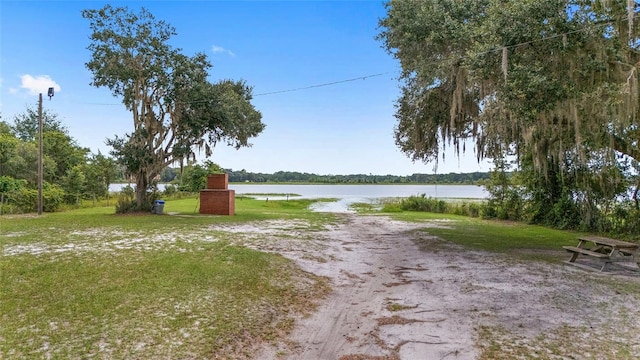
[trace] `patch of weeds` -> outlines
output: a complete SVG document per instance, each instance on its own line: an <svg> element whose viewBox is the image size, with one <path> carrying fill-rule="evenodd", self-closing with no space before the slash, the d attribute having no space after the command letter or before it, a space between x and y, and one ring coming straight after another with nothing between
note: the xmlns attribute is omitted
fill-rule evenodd
<svg viewBox="0 0 640 360"><path fill-rule="evenodd" d="M602 333L597 336L584 336L593 330L580 327L572 327L568 325L562 325L530 338L515 334L501 327L492 327L484 326L478 329L478 338L481 352L479 360L508 359L573 359L579 354L579 359L606 360L628 360L637 359L640 354L637 349L633 349L632 344L633 340L617 337L612 329L601 329ZM631 330L635 334L637 329ZM612 325L602 325L607 327Z"/></svg>
<svg viewBox="0 0 640 360"><path fill-rule="evenodd" d="M368 202L354 202L349 205L349 209L354 211L358 213L370 213L381 210L381 206L380 205Z"/></svg>
<svg viewBox="0 0 640 360"><path fill-rule="evenodd" d="M388 305L387 303L386 309L391 312L396 312L405 310L410 309L414 309L418 307L418 305L404 305L396 303L389 303Z"/></svg>
<svg viewBox="0 0 640 360"><path fill-rule="evenodd" d="M400 360L400 359L399 355L394 353L395 354L376 356L372 355L358 354L350 354L341 356L338 360Z"/></svg>
<svg viewBox="0 0 640 360"><path fill-rule="evenodd" d="M326 258L309 254L304 254L302 257L302 259L306 260L310 260L315 261L319 263L327 263L328 260Z"/></svg>
<svg viewBox="0 0 640 360"><path fill-rule="evenodd" d="M425 322L422 320L405 318L397 315L394 315L390 317L384 317L378 318L376 319L377 323L378 326L393 325L401 325L419 322Z"/></svg>

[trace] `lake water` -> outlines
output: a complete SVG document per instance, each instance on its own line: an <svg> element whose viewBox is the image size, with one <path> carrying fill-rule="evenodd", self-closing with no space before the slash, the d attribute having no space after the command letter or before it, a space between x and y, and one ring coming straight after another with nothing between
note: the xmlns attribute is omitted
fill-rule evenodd
<svg viewBox="0 0 640 360"><path fill-rule="evenodd" d="M276 184L230 184L228 189L234 189L237 194L298 194L305 198L351 198L349 197L368 198L407 197L413 195L426 194L427 197L444 198L459 198L482 199L487 197L484 187L469 185L318 185Z"/></svg>
<svg viewBox="0 0 640 360"><path fill-rule="evenodd" d="M353 197L366 198L406 197L425 193L427 197L442 198L477 199L485 199L488 195L484 187L472 185L377 185L349 185L313 184L309 185L291 184L252 184L229 184L229 189L235 190L237 195L246 194L297 194L304 198L349 198ZM126 184L110 184L110 192L119 192ZM164 189L165 184L159 184L160 191ZM275 199L280 197L272 196L271 198Z"/></svg>
<svg viewBox="0 0 640 360"><path fill-rule="evenodd" d="M350 204L358 202L372 202L377 199L388 198L406 197L423 194L429 197L445 199L485 199L488 195L484 187L472 185L415 185L411 184L403 185L374 185L312 184L308 185L294 184L252 184L229 184L229 189L235 190L236 195L251 194L294 194L301 195L289 198L338 198L338 202L316 204L313 210L320 211L343 212L348 210ZM255 198L265 200L278 200L287 199L286 195L279 196L271 195L256 195ZM111 184L110 191L119 192L125 184ZM164 188L164 184L159 184L160 191Z"/></svg>
<svg viewBox="0 0 640 360"><path fill-rule="evenodd" d="M229 188L235 190L237 195L244 194L299 194L294 198L337 198L337 202L325 202L317 203L312 206L313 211L328 212L349 212L351 204L360 202L371 203L378 199L387 198L408 197L412 195L419 195L424 193L428 197L448 199L486 199L487 194L483 187L471 185L371 185L309 185L271 184L230 184ZM277 200L286 199L286 196L256 196L259 200L267 198Z"/></svg>

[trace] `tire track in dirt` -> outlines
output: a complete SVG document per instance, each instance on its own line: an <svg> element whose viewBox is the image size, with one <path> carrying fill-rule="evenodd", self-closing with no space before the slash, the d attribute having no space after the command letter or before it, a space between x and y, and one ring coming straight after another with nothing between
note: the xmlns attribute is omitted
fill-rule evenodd
<svg viewBox="0 0 640 360"><path fill-rule="evenodd" d="M557 341L571 353L573 348L597 354L602 345L613 344L612 352L621 344L629 344L629 358L640 358L640 339L634 329L640 329L640 323L629 319L640 319L640 298L629 292L614 290L597 274L586 273L558 264L518 260L503 255L465 249L429 235L428 227L446 226L446 222L405 223L382 216L365 216L353 214L335 214L343 217L342 223L319 234L303 246L299 244L280 252L294 260L305 270L332 279L334 290L310 316L298 320L290 336L279 344L262 349L256 359L406 360L421 359L474 359L480 356L483 329L493 331L491 339L508 353L510 348L525 348L532 354L548 353ZM640 277L624 278L633 283L640 283ZM626 323L628 327L615 328L612 324ZM573 334L570 340L561 340L567 334ZM549 357L555 359L567 358L560 355Z"/></svg>
<svg viewBox="0 0 640 360"><path fill-rule="evenodd" d="M410 224L377 217L345 214L346 224L326 233L330 244L323 254L337 260L324 263L301 262L303 268L316 274L331 277L336 289L312 316L300 320L291 336L293 343L285 351L281 348L280 353L289 352L287 359L362 359L432 358L428 354L443 355L455 353L458 359L474 357L470 324L451 322L436 308L425 307L424 285L432 282L423 275L429 272L430 261L411 240L413 230L426 224ZM259 356L264 359L273 359L274 353L272 349Z"/></svg>

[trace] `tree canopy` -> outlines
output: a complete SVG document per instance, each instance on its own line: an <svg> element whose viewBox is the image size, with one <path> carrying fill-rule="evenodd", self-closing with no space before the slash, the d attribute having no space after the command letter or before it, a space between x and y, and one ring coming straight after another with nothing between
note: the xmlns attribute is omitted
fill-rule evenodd
<svg viewBox="0 0 640 360"><path fill-rule="evenodd" d="M634 1L538 0L499 1L495 0L464 0L404 1L390 1L387 5L387 17L380 21L381 31L378 37L390 54L399 60L402 67L402 93L397 102L396 115L398 122L395 133L397 145L413 160L437 161L441 149L450 143L460 152L465 139L475 139L477 156L495 159L510 153L521 154L532 150L537 168L546 168L549 161L565 159L569 155L574 162L588 163L594 153L604 151L607 158L613 160L617 151L640 161L637 145L638 91L637 65L640 58L636 36L635 10L638 5Z"/></svg>
<svg viewBox="0 0 640 360"><path fill-rule="evenodd" d="M639 138L638 69L640 62L637 13L639 4L631 0L431 0L391 0L386 4L387 14L380 22L379 38L385 49L401 63L401 94L396 103L395 140L400 149L415 161L438 162L445 146L453 146L458 154L463 151L466 140L474 140L477 157L492 159L499 169L509 168L504 160L514 158L518 169L529 172L523 183L528 190L523 199L539 199L537 206L542 212L562 202L582 202L583 218L588 220L592 213L607 207L602 201L613 201L626 192L626 183L640 160Z"/></svg>
<svg viewBox="0 0 640 360"><path fill-rule="evenodd" d="M252 88L243 81L223 80L215 83L208 80L211 65L203 53L187 56L181 53L181 49L172 47L169 43L172 36L176 35L175 29L165 22L157 20L144 7L137 14L125 7L113 7L109 5L97 10L83 10L82 15L89 22L92 33L89 48L92 57L86 65L93 75L92 86L109 88L114 96L121 98L126 109L132 113L133 131L122 136L117 136L107 142L113 149L113 153L136 179L136 201L139 209L149 206L146 196L147 189L169 164L195 158L195 152L203 150L206 157L210 156L213 148L219 141L238 148L250 145L249 139L261 133L265 126L261 121L261 115L252 104Z"/></svg>
<svg viewBox="0 0 640 360"><path fill-rule="evenodd" d="M94 199L108 195L108 186L114 179L117 169L114 160L99 154L89 156L89 149L79 146L55 113L43 110L43 198L45 211L56 211L65 201L69 204L78 205L81 199L90 197ZM38 163L38 141L37 134L38 114L27 106L25 111L14 116L12 125L0 120L0 214L8 212L23 212L34 211L37 205Z"/></svg>

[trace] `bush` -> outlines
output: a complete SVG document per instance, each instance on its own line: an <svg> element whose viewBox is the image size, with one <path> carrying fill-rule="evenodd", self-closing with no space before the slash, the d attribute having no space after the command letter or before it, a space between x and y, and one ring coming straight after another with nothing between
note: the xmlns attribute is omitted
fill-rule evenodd
<svg viewBox="0 0 640 360"><path fill-rule="evenodd" d="M163 192L164 196L166 197L170 197L175 195L176 194L178 190L176 186L172 184L167 184Z"/></svg>
<svg viewBox="0 0 640 360"><path fill-rule="evenodd" d="M155 201L161 198L161 192L155 189L147 194L147 203L140 208L138 206L136 199L136 194L134 189L130 186L125 186L118 194L115 210L117 214L122 214L135 212L140 211L151 211L153 205Z"/></svg>
<svg viewBox="0 0 640 360"><path fill-rule="evenodd" d="M430 197L427 199L425 194L422 194L418 196L411 196L402 200L400 204L401 209L407 211L419 211L437 213L447 213L447 204L445 201Z"/></svg>
<svg viewBox="0 0 640 360"><path fill-rule="evenodd" d="M454 208L449 210L454 214L457 215L472 217L479 217L481 212L482 203L474 202L465 202L458 203L448 204L448 208Z"/></svg>
<svg viewBox="0 0 640 360"><path fill-rule="evenodd" d="M118 214L122 214L134 212L137 210L137 203L135 197L135 193L134 189L130 186L124 186L117 196L117 199L115 212Z"/></svg>
<svg viewBox="0 0 640 360"><path fill-rule="evenodd" d="M13 209L17 212L25 213L37 211L38 195L38 191L39 190L25 187L20 187L8 194L8 202L12 204L15 208ZM43 190L42 194L43 200L43 212L54 212L59 209L63 202L65 192L60 186L45 182L43 185Z"/></svg>

